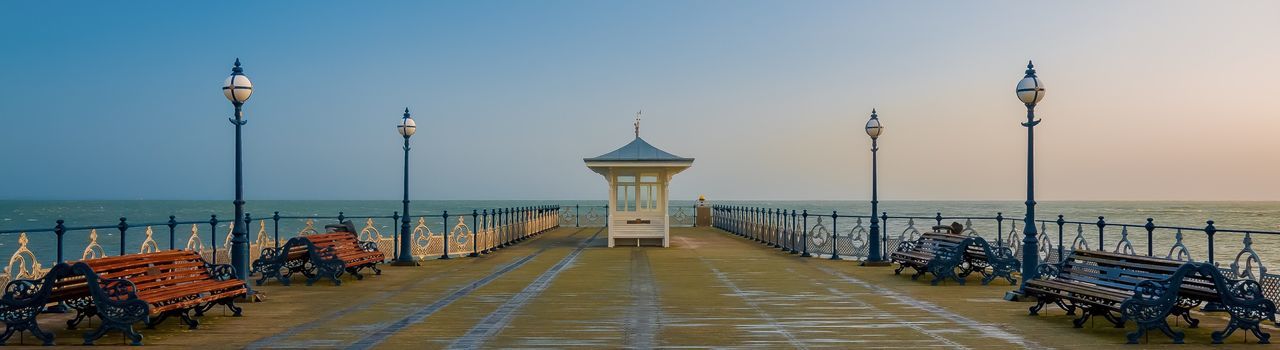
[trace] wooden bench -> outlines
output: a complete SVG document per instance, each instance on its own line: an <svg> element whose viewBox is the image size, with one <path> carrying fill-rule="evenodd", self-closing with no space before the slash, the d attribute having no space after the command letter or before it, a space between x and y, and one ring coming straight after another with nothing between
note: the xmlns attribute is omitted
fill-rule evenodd
<svg viewBox="0 0 1280 350"><path fill-rule="evenodd" d="M71 330L88 317L97 317L103 321L97 329L84 335L84 344L91 344L111 330L121 330L136 346L141 344L142 336L132 329L134 324L143 320L150 329L171 316L177 315L193 330L199 324L189 313L194 310L197 316L217 305L225 305L238 317L242 310L234 304L235 298L247 295L247 288L243 282L235 278L231 265L210 265L194 251L180 250L169 250L150 253L125 255L58 264L42 278L43 303L64 302L77 311L77 315L66 323ZM5 298L30 294L7 289ZM48 344L52 344L52 335L45 339L42 331L31 331ZM21 282L21 286L29 286L29 282Z"/></svg>
<svg viewBox="0 0 1280 350"><path fill-rule="evenodd" d="M1170 315L1182 318L1193 328L1200 322L1189 314L1193 308L1204 302L1223 302L1231 310L1231 322L1225 330L1213 333L1214 342L1219 343L1237 329L1251 330L1263 344L1270 337L1257 326L1267 312L1274 314L1275 305L1263 297L1260 288L1250 289L1248 280L1243 281L1226 279L1213 265L1100 251L1080 250L1072 253L1061 263L1039 265L1040 278L1028 281L1024 289L1027 294L1036 298L1038 302L1028 310L1035 316L1045 305L1055 304L1071 315L1079 308L1083 314L1072 322L1077 329L1094 316L1102 316L1118 327L1123 327L1126 321L1131 320L1138 324L1138 330L1128 334L1128 341L1135 344L1148 330L1158 330L1170 337L1176 343L1183 343L1183 334L1170 328L1166 319Z"/></svg>
<svg viewBox="0 0 1280 350"><path fill-rule="evenodd" d="M380 276L381 271L376 265L385 261L386 256L378 250L376 243L359 241L355 233L347 232L328 233L303 236L292 238L279 248L264 248L261 257L253 262L254 270L262 274L256 282L260 286L273 277L285 285L289 285L291 276L295 273L301 273L308 278L307 285L311 285L322 277L329 278L336 286L341 284L340 276L344 273L348 273L361 280L365 277L359 272L367 267Z"/></svg>
<svg viewBox="0 0 1280 350"><path fill-rule="evenodd" d="M897 248L890 256L890 261L898 263L899 267L895 271L895 275L909 267L915 269L916 273L911 276L914 280L928 272L934 275L931 285L935 285L949 277L963 285L965 282L964 277L974 272L979 272L985 276L981 284L987 284L996 277L1005 277L1011 284L1016 283L1011 274L1016 269L1017 261L1008 254L1001 254L993 249L983 238L976 236L969 236L938 232L924 233L917 240L901 242Z"/></svg>

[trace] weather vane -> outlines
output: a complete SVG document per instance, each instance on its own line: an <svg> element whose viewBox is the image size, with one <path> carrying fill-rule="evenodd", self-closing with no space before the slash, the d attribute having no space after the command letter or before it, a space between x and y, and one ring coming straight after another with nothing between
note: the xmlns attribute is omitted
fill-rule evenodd
<svg viewBox="0 0 1280 350"><path fill-rule="evenodd" d="M635 134L636 138L639 138L639 132L640 122L642 111L643 110L641 110L636 113L635 118L634 126L635 130Z"/></svg>

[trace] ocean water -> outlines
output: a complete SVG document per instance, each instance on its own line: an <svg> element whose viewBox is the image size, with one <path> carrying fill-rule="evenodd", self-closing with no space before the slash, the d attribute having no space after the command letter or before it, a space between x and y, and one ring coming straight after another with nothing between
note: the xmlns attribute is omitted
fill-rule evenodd
<svg viewBox="0 0 1280 350"><path fill-rule="evenodd" d="M1053 220L1062 214L1065 220L1087 222L1062 226L1062 242L1069 247L1079 234L1091 247L1098 248L1099 228L1095 224L1102 215L1108 224L1144 225L1149 217L1159 226L1193 228L1183 231L1183 243L1198 261L1208 260L1208 236L1201 231L1211 219L1218 229L1252 230L1252 248L1265 264L1280 264L1280 235L1263 233L1267 231L1280 232L1280 202L1104 202L1046 201L1037 205L1037 219ZM123 245L125 253L139 250L149 225L157 245L166 249L171 241L166 223L171 214L179 221L201 221L194 226L205 245L221 245L230 229L226 224L232 209L230 201L123 201L0 201L0 231L49 229L61 218L67 227L112 226L98 229L98 242L108 254L118 254L121 246L119 230L114 227L123 216L130 225ZM938 213L948 217L970 217L944 220L943 224L966 221L987 240L1009 242L1009 233L1020 236L1024 206L1020 201L883 201L879 209L894 218L883 224L886 236L897 236L912 228L924 231L934 224L934 219L908 219L904 217L932 217ZM387 217L400 210L400 201L310 201L266 200L247 202L245 211L266 224L254 223L249 229L251 240L258 232L287 238L296 235L308 219L292 218L279 220L279 229L270 218L275 211L286 217L312 217L319 230L341 212L362 227L369 225L389 236L400 224ZM570 210L562 218L562 225L601 225L604 200L503 200L447 201L419 200L410 204L414 216L425 215L425 224L438 231L456 223L458 213L470 224L472 210L544 205L580 208L576 215ZM846 234L858 226L857 219L843 215L868 215L871 207L864 201L712 201L713 204L776 208L810 212L809 227L821 224L825 229ZM1214 260L1228 266L1244 248L1245 234L1222 232L1214 235ZM29 232L27 246L46 267L56 259L56 236L51 232ZM89 241L89 229L70 230L64 237L64 255L67 260L79 259ZM1161 228L1152 232L1150 244L1153 255L1166 256L1177 241L1178 230ZM0 234L0 257L11 257L19 247L19 233ZM1128 239L1137 253L1147 253L1147 232L1140 228L1127 228ZM1110 225L1103 230L1104 249L1114 250L1127 229ZM193 224L182 224L174 230L173 246L183 248L191 234ZM672 201L673 210L692 217L693 201ZM1042 230L1057 247L1059 226L1049 223ZM220 222L210 235L209 215L217 215ZM833 228L830 218L833 210L842 216ZM441 214L447 210L451 217L447 223ZM1001 223L993 219L999 213L1005 218ZM820 224L817 216L825 216Z"/></svg>

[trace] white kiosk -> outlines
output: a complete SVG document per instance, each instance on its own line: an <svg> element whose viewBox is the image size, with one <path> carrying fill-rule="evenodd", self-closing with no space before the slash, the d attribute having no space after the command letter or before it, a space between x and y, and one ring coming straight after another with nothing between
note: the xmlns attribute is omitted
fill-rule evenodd
<svg viewBox="0 0 1280 350"><path fill-rule="evenodd" d="M606 178L609 185L608 234L609 248L619 244L638 246L644 244L669 246L668 185L674 175L690 167L694 159L676 156L656 148L639 137L639 113L637 115L635 140L620 148L595 158L584 158L587 167Z"/></svg>

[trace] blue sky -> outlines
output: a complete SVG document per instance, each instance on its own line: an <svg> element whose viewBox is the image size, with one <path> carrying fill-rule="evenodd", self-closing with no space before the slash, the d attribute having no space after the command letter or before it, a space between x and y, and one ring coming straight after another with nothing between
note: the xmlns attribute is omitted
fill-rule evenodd
<svg viewBox="0 0 1280 350"><path fill-rule="evenodd" d="M0 1L0 62L10 83L0 85L0 116L4 121L0 199L224 199L232 195L231 107L218 88L238 56L257 89L246 107L246 192L249 199L397 199L400 193L400 141L394 127L403 108L409 106L420 126L412 150L414 199L604 199L604 180L582 166L581 158L602 154L630 141L632 114L643 107L642 137L669 152L697 159L693 168L674 179L672 198L801 199L860 199L869 196L869 142L860 128L874 106L887 127L881 142L881 196L888 199L1017 199L1024 193L1025 131L1018 125L1023 112L1012 91L1028 59L1034 59L1049 91L1038 109L1046 121L1037 128L1038 191L1044 199L1105 199L1280 200L1280 188L1271 180L1280 163L1280 109L1274 101L1280 76L1279 2L1036 2L806 2L707 1L673 2L558 1L376 2L94 2Z"/></svg>

